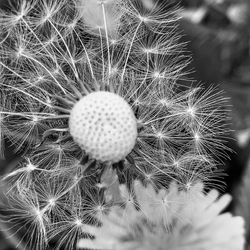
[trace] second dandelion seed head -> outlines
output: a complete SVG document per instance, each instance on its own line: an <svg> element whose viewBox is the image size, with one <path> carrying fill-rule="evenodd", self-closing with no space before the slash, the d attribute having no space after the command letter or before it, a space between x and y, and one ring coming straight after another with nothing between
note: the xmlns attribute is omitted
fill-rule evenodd
<svg viewBox="0 0 250 250"><path fill-rule="evenodd" d="M125 158L132 150L135 144L137 136L137 122L134 114L129 104L121 97L119 95L103 91L94 92L85 96L75 104L70 114L69 125L70 132L75 142L78 143L81 148L94 159L104 162L117 162Z"/></svg>

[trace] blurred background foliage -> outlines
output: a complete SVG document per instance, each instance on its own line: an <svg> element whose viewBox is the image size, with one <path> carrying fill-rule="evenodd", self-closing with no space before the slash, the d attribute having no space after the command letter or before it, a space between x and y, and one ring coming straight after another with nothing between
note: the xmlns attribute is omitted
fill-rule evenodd
<svg viewBox="0 0 250 250"><path fill-rule="evenodd" d="M234 202L230 208L237 214L244 216L246 220L247 234L247 238L250 242L250 159L250 86L250 0L161 0L164 1L178 2L182 9L181 14L182 18L179 25L182 36L181 41L186 43L187 51L192 55L192 61L189 67L191 78L203 83L204 86L219 85L231 99L232 109L232 139L229 143L234 152L230 155L230 159L225 164L225 170L228 176L224 178L227 185L227 191L234 195ZM18 158L12 151L10 145L6 141L6 160L0 160L0 175L8 171ZM12 250L11 243L16 245L16 239L12 237L7 241L4 229L5 225L2 225L2 238L0 245L0 250ZM141 0L150 9L155 3L151 0ZM4 8L8 7L8 0L0 0L0 8ZM5 187L0 187L2 192ZM250 246L246 248L250 250Z"/></svg>

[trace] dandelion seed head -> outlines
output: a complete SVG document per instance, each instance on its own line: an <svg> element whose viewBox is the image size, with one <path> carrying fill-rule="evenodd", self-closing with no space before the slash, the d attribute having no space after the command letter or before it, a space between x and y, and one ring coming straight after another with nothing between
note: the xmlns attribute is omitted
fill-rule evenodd
<svg viewBox="0 0 250 250"><path fill-rule="evenodd" d="M136 119L133 112L128 104L124 99L117 95L109 92L100 91L92 93L84 97L78 102L76 103L71 112L69 123L70 132L74 139L80 146L84 150L92 157L97 160L116 162L122 160L130 153L134 146L137 136L137 126Z"/></svg>
<svg viewBox="0 0 250 250"><path fill-rule="evenodd" d="M6 138L26 161L21 161L4 179L9 186L8 196L16 197L9 203L14 206L13 216L21 212L14 224L27 220L27 235L32 234L29 246L33 249L42 250L41 245L47 245L47 235L52 242L56 242L56 249L75 249L75 245L81 233L81 225L87 222L94 226L97 219L103 219L113 205L122 202L127 211L122 211L126 220L131 211L138 215L133 189L122 192L124 200L118 199L117 182L122 180L124 187L133 187L133 183L138 179L150 184L157 190L170 184L171 180L175 180L183 190L189 190L184 186L201 180L206 183L217 174L211 174L214 169L219 150L223 148L226 115L222 107L226 102L219 92L209 89L186 87L179 84L179 80L186 75L184 70L189 60L182 54L183 48L179 43L175 25L178 18L178 10L166 1L108 0L56 0L52 1L36 0L32 1L17 0L13 11L1 11L0 18L0 78L0 155ZM152 218L159 203L159 214L166 215L173 199L169 197L167 206L163 205L161 199L154 199L155 194L151 188L151 196L144 196L147 200L155 200ZM117 178L109 178L102 182L105 170L111 167L116 170ZM201 137L199 141L195 141L196 131ZM145 205L142 210L151 214ZM164 224L168 224L169 219L165 219ZM37 217L34 212L33 208L37 209ZM154 4L148 9L148 3ZM142 228L145 224L143 219Z"/></svg>

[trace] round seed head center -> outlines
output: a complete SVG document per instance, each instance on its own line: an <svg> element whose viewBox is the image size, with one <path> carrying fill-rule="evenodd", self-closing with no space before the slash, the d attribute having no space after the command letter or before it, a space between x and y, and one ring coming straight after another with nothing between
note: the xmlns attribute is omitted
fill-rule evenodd
<svg viewBox="0 0 250 250"><path fill-rule="evenodd" d="M90 157L103 162L107 161L112 163L117 162L125 158L132 150L135 144L137 136L137 122L134 114L128 103L121 97L119 95L103 91L94 92L84 97L76 103L71 112L69 122L69 126L70 132L74 140Z"/></svg>

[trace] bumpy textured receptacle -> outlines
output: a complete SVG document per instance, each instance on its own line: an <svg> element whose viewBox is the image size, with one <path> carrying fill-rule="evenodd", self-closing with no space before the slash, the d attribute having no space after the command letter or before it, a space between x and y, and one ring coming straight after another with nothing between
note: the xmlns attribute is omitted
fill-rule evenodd
<svg viewBox="0 0 250 250"><path fill-rule="evenodd" d="M125 158L130 153L134 146L137 136L137 124L135 116L129 104L120 96L109 92L100 91L92 93L84 97L78 102L76 103L71 112L69 123L70 132L73 138L80 146L88 154L94 159L102 161L117 162Z"/></svg>

